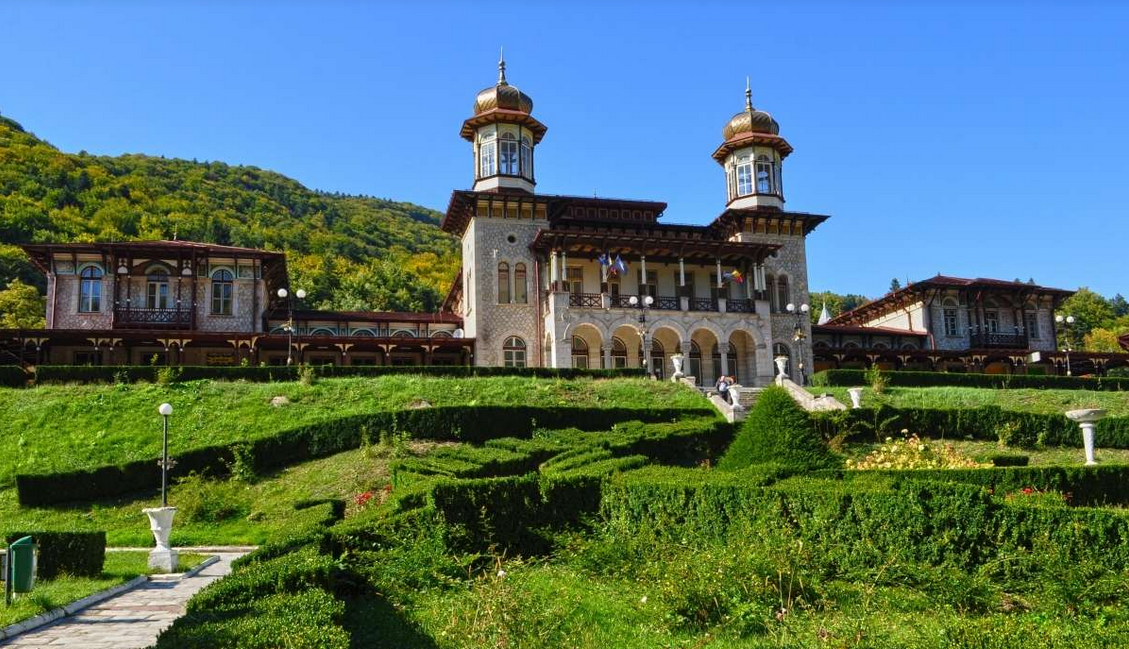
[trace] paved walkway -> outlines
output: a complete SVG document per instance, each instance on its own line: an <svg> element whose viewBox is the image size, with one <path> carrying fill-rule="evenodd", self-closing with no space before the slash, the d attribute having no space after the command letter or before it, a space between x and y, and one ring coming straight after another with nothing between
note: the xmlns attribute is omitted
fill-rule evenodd
<svg viewBox="0 0 1129 649"><path fill-rule="evenodd" d="M41 647L51 648L70 647L77 649L141 649L152 645L160 632L185 613L185 604L189 598L209 583L228 574L231 569L231 561L243 553L221 553L219 561L207 567L193 577L177 580L153 580L46 626L27 632L0 644L5 649Z"/></svg>

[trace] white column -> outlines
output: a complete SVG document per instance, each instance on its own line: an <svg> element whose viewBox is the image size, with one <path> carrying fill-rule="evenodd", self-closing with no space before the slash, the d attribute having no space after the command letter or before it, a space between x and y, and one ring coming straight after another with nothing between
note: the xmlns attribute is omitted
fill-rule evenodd
<svg viewBox="0 0 1129 649"><path fill-rule="evenodd" d="M562 281L568 280L567 263L567 254L563 249L561 252L561 277Z"/></svg>
<svg viewBox="0 0 1129 649"><path fill-rule="evenodd" d="M716 259L717 289L721 289L723 285L720 258ZM719 295L720 297L720 290Z"/></svg>
<svg viewBox="0 0 1129 649"><path fill-rule="evenodd" d="M746 291L746 299L753 299L753 290L752 286L753 278L750 277L750 266L747 262L746 267L745 285Z"/></svg>
<svg viewBox="0 0 1129 649"><path fill-rule="evenodd" d="M647 280L646 259L645 255L641 255L641 275L639 285L637 292L641 297L643 295L642 286Z"/></svg>
<svg viewBox="0 0 1129 649"><path fill-rule="evenodd" d="M721 365L720 371L722 375L728 375L728 356L730 344L726 342L719 342L718 347L720 355ZM714 377L715 381L719 377Z"/></svg>
<svg viewBox="0 0 1129 649"><path fill-rule="evenodd" d="M612 369L613 365L612 360L613 342L606 342L601 344L601 348L603 357L603 363L602 367L605 369Z"/></svg>
<svg viewBox="0 0 1129 649"><path fill-rule="evenodd" d="M685 287L685 273L684 260L681 256L679 259L679 283L680 287Z"/></svg>

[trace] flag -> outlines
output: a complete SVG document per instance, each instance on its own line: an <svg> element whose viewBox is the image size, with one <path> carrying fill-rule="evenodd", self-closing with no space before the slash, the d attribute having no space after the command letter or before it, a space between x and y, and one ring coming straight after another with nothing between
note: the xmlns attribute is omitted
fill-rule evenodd
<svg viewBox="0 0 1129 649"><path fill-rule="evenodd" d="M617 253L616 261L615 259L614 267L620 272L626 273L628 266Z"/></svg>
<svg viewBox="0 0 1129 649"><path fill-rule="evenodd" d="M728 272L723 273L723 278L727 280L731 280L740 283L744 283L744 278L740 271L735 269L734 271Z"/></svg>
<svg viewBox="0 0 1129 649"><path fill-rule="evenodd" d="M601 253L598 257L598 261L601 266L607 266L611 263L606 253Z"/></svg>

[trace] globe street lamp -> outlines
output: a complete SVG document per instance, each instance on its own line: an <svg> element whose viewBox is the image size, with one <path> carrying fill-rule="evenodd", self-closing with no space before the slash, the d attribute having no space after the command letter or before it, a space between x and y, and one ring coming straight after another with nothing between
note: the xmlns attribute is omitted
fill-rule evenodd
<svg viewBox="0 0 1129 649"><path fill-rule="evenodd" d="M174 412L170 403L162 403L157 409L163 420L162 455L159 463L161 467L161 508L147 508L142 511L149 517L151 533L153 533L156 545L149 555L148 562L149 567L159 572L169 573L175 571L178 565L178 552L170 547L169 540L176 508L168 506L167 490L168 484L168 470L176 464L168 458L168 417Z"/></svg>
<svg viewBox="0 0 1129 649"><path fill-rule="evenodd" d="M287 300L288 314L288 319L282 328L287 331L288 337L288 347L287 366L292 365L293 360L292 356L293 348L293 338L295 331L294 312L294 302L293 298L289 299L289 291L285 288L279 288L277 294L280 299ZM300 288L295 291L295 297L299 300L306 298L306 292Z"/></svg>
<svg viewBox="0 0 1129 649"><path fill-rule="evenodd" d="M643 345L641 363L645 368L649 366L648 359L651 350L645 349L646 339L646 310L653 304L654 300L653 296L647 295L643 296L641 300L639 296L632 295L629 299L629 303L632 307L640 309L638 317L640 335Z"/></svg>
<svg viewBox="0 0 1129 649"><path fill-rule="evenodd" d="M1067 334L1064 339L1065 347L1063 351L1066 353L1067 377L1072 375L1070 360L1070 355L1073 338L1073 325L1077 320L1071 315L1064 316L1060 314L1055 316L1055 322L1060 325L1066 323L1065 333Z"/></svg>
<svg viewBox="0 0 1129 649"><path fill-rule="evenodd" d="M168 417L172 414L173 410L171 404L167 403L162 403L157 410L162 417L163 422L162 457L161 461L162 475L161 493L162 507L168 507L167 492L167 473L169 468L171 468L168 456Z"/></svg>
<svg viewBox="0 0 1129 649"><path fill-rule="evenodd" d="M796 344L799 358L798 365L801 381L801 385L806 385L807 379L804 364L803 342L806 337L802 323L804 317L806 317L810 310L810 306L805 303L798 306L792 303L788 303L785 308L788 313L794 313L796 317L796 322L793 334L793 339Z"/></svg>

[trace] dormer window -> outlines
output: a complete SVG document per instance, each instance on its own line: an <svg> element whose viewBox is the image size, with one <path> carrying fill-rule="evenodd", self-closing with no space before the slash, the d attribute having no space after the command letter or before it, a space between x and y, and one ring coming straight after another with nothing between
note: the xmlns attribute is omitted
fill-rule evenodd
<svg viewBox="0 0 1129 649"><path fill-rule="evenodd" d="M773 162L765 155L762 154L757 156L756 168L757 180L757 194L776 194L776 175Z"/></svg>
<svg viewBox="0 0 1129 649"><path fill-rule="evenodd" d="M745 196L753 193L752 174L752 165L751 156L747 155L738 156L736 163L736 178L737 196Z"/></svg>
<svg viewBox="0 0 1129 649"><path fill-rule="evenodd" d="M496 174L496 141L495 143L496 134L492 131L480 133L479 155L480 159L479 172L479 177L487 177Z"/></svg>
<svg viewBox="0 0 1129 649"><path fill-rule="evenodd" d="M499 174L515 176L519 175L519 146L517 141L512 133L503 133L501 136L499 161L500 165Z"/></svg>

